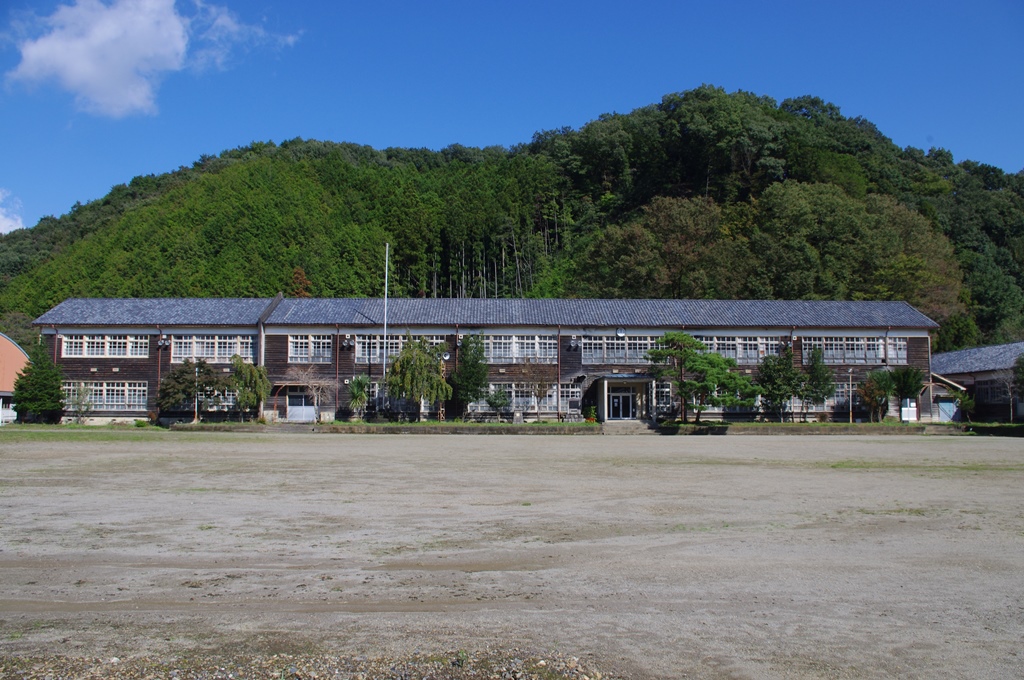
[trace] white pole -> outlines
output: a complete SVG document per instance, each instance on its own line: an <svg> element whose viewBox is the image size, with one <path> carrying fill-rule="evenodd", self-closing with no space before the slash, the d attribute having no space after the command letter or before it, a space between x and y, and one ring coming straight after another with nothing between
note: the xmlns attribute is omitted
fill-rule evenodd
<svg viewBox="0 0 1024 680"><path fill-rule="evenodd" d="M383 323L383 336L382 347L383 351L382 364L382 383L381 388L378 393L386 396L386 367L388 355L387 338L387 320L388 298L389 272L389 243L386 243L385 264L385 279L384 300Z"/></svg>

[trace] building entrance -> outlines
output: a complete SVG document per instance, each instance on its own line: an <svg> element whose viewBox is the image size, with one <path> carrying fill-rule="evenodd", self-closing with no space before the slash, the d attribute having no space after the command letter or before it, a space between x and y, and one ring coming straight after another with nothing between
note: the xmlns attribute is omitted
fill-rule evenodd
<svg viewBox="0 0 1024 680"><path fill-rule="evenodd" d="M617 390L609 392L609 419L613 420L632 419L636 419L636 398L634 393L630 390Z"/></svg>

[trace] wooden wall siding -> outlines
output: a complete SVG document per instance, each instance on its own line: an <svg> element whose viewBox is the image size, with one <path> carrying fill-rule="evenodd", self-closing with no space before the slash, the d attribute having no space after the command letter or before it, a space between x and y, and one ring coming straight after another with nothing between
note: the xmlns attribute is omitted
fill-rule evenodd
<svg viewBox="0 0 1024 680"><path fill-rule="evenodd" d="M793 363L796 368L801 369L803 365L803 356L802 339L798 336L793 338L790 346L793 354Z"/></svg>
<svg viewBox="0 0 1024 680"><path fill-rule="evenodd" d="M56 348L56 361L66 381L79 382L147 382L147 402L146 411L157 411L156 401L159 388L159 377L166 375L169 369L169 348L158 352L155 340L156 336L151 337L149 356L144 358L116 357L61 357L60 340L54 335L45 335L44 341L52 359ZM126 410L110 411L93 409L92 415L109 416L143 412ZM162 364L158 371L158 356Z"/></svg>
<svg viewBox="0 0 1024 680"><path fill-rule="evenodd" d="M919 368L927 374L930 370L930 343L928 337L912 337L908 339L908 347L907 351L908 359L908 365Z"/></svg>
<svg viewBox="0 0 1024 680"><path fill-rule="evenodd" d="M569 383L578 376L585 373L582 362L582 348L579 335L577 338L577 345L574 349L571 346L572 339L571 335L562 335L559 342L560 354L560 382L565 383Z"/></svg>
<svg viewBox="0 0 1024 680"><path fill-rule="evenodd" d="M490 383L543 383L554 384L557 380L557 364L515 363L513 364L489 364L488 378Z"/></svg>
<svg viewBox="0 0 1024 680"><path fill-rule="evenodd" d="M284 335L267 335L265 345L264 361L268 376L273 384L278 384L282 381L289 366L288 361L288 336Z"/></svg>

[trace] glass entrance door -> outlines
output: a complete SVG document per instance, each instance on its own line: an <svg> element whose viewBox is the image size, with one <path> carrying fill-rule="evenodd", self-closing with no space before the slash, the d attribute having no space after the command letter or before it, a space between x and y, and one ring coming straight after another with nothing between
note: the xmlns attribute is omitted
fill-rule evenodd
<svg viewBox="0 0 1024 680"><path fill-rule="evenodd" d="M636 414L636 404L635 395L631 392L628 393L609 394L609 419L617 420L620 419L634 419Z"/></svg>

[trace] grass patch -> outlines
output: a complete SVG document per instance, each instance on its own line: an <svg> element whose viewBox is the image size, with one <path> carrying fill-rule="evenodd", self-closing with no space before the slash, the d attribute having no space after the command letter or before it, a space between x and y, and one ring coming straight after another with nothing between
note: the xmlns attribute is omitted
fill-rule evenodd
<svg viewBox="0 0 1024 680"><path fill-rule="evenodd" d="M875 461L857 460L844 460L828 464L831 469L844 470L875 470L925 472L1017 472L1024 471L1024 463L970 463L954 464L932 463L927 462L917 463Z"/></svg>
<svg viewBox="0 0 1024 680"><path fill-rule="evenodd" d="M479 428L508 427L571 427L588 428L599 427L600 423L591 423L583 421L577 422L561 422L554 420L533 421L516 424L509 422L495 422L448 420L444 421L428 420L419 420L417 421L334 421L330 423L323 423L338 426L364 426L405 428L410 427L468 427Z"/></svg>

